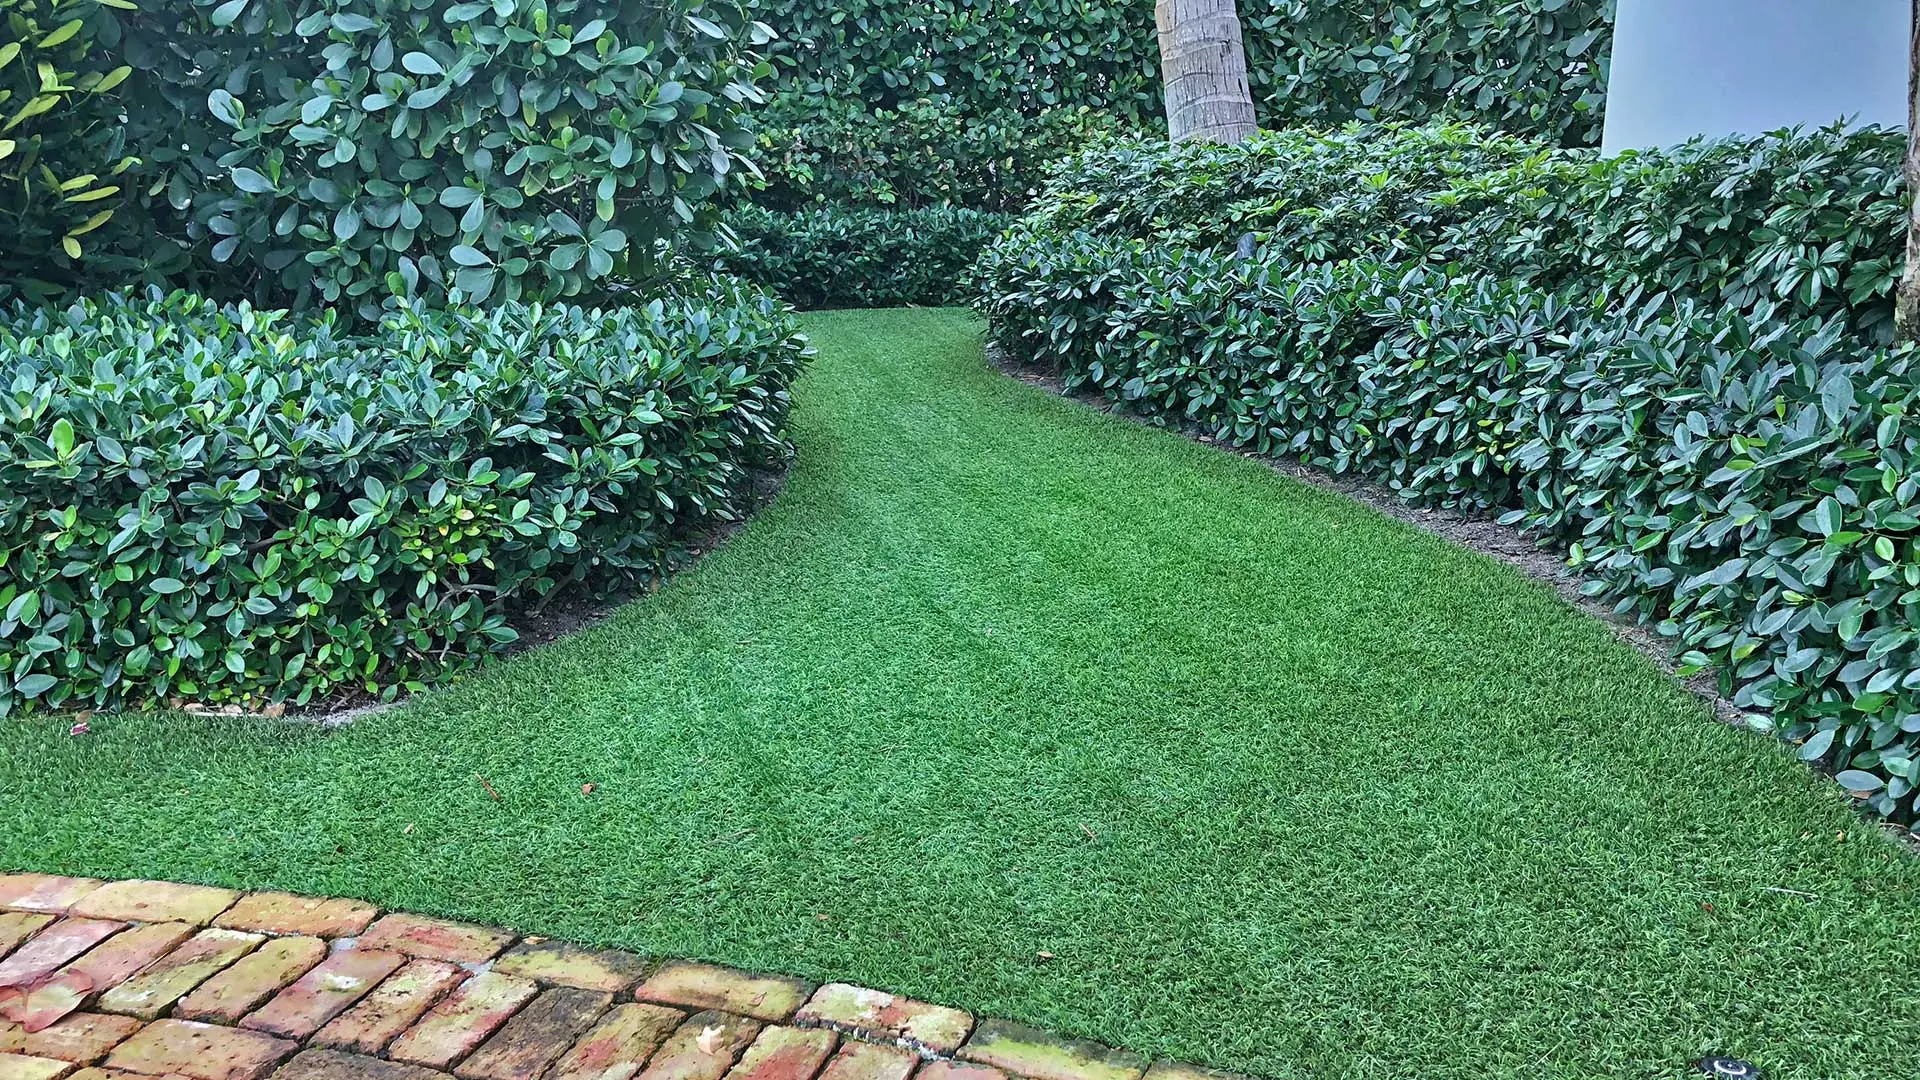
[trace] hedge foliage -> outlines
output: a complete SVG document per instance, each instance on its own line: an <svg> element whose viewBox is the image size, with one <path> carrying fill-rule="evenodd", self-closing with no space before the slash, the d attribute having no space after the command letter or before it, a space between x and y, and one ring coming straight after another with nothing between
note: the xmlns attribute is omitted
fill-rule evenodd
<svg viewBox="0 0 1920 1080"><path fill-rule="evenodd" d="M963 281L976 257L1013 220L1011 215L964 208L939 206L908 210L832 207L789 212L743 207L729 220L739 239L739 247L720 256L719 268L757 283L803 309L921 305L932 306L964 303L970 294Z"/></svg>
<svg viewBox="0 0 1920 1080"><path fill-rule="evenodd" d="M1578 166L1544 147L1496 184L1455 175L1460 130L1343 132L1312 148L1322 163L1350 155L1357 171L1305 189L1271 143L1233 152L1170 152L1156 165L1131 146L1080 160L981 262L979 278L995 341L1017 358L1056 367L1070 383L1160 422L1193 426L1237 445L1371 478L1420 503L1494 512L1560 546L1620 613L1658 624L1691 669L1715 669L1725 690L1886 815L1913 819L1920 768L1920 369L1914 348L1875 341L1890 302L1878 276L1847 281L1860 264L1897 265L1898 141L1884 133L1788 135ZM1144 226L1222 238L1257 220L1264 244L1248 259L1226 245L1182 247L1127 234ZM1226 216L1194 182L1247 196ZM1418 158L1378 167L1393 143ZM1403 175L1433 187L1395 192Z"/></svg>
<svg viewBox="0 0 1920 1080"><path fill-rule="evenodd" d="M85 301L63 311L17 307L0 321L0 716L23 706L136 706L163 699L306 703L347 688L392 693L443 678L514 639L507 615L574 582L613 592L638 585L680 557L689 539L736 513L755 470L785 461L788 388L808 353L787 308L740 284L719 281L698 292L612 310L499 302L482 314L400 308L367 333L352 333L330 314L316 320L214 303L182 293Z"/></svg>
<svg viewBox="0 0 1920 1080"><path fill-rule="evenodd" d="M58 138L82 151L66 170L127 169L113 184L137 224L136 247L158 276L223 297L276 306L340 305L366 322L413 298L437 304L598 295L611 281L652 271L661 241L700 247L710 242L720 197L748 183L746 114L771 70L757 52L769 35L742 0L670 0L640 5L574 0L5 0L11 8L83 12L82 34L50 47L88 46L74 62L76 93L108 62L131 70L112 97L113 123L75 107L44 114L63 117ZM0 247L31 252L53 224L11 221L0 213Z"/></svg>

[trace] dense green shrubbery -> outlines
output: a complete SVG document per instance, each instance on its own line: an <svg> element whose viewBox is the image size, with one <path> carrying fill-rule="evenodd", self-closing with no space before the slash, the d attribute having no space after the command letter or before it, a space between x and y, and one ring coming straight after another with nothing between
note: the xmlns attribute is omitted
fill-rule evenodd
<svg viewBox="0 0 1920 1080"><path fill-rule="evenodd" d="M1671 150L1626 154L1604 159L1470 126L1381 126L1269 133L1239 147L1118 141L1065 161L1030 217L1036 225L1061 232L1082 229L1192 247L1231 245L1245 232L1296 261L1319 262L1361 257L1461 264L1549 288L1580 284L1621 293L1671 291L1747 311L1778 301L1782 319L1847 315L1855 328L1879 341L1890 336L1891 293L1898 276L1905 210L1900 162L1906 136L1886 130L1787 132L1761 138L1699 141Z"/></svg>
<svg viewBox="0 0 1920 1080"><path fill-rule="evenodd" d="M399 309L365 335L348 334L331 315L312 321L179 295L82 303L66 311L14 309L0 329L0 666L0 715L25 703L72 706L139 704L163 698L308 702L338 689L416 686L462 668L514 638L506 615L573 582L615 591L638 584L677 558L690 538L735 512L755 470L785 460L788 388L807 352L786 308L741 284L717 281L699 292L609 311L500 302L483 314Z"/></svg>
<svg viewBox="0 0 1920 1080"><path fill-rule="evenodd" d="M1012 215L954 207L901 210L834 206L790 212L743 206L728 221L738 236L739 248L721 255L719 267L764 287L804 309L917 305L934 306L965 302L970 293L963 282L975 258L1012 221Z"/></svg>
<svg viewBox="0 0 1920 1080"><path fill-rule="evenodd" d="M978 273L995 340L1019 359L1057 367L1072 384L1161 422L1196 426L1235 444L1369 477L1421 503L1495 512L1563 546L1620 612L1660 624L1689 666L1715 669L1738 704L1772 716L1777 729L1888 815L1914 817L1920 741L1920 354L1874 341L1886 321L1886 287L1898 269L1897 150L1883 133L1705 145L1606 164L1528 158L1486 179L1447 178L1443 189L1394 193L1398 176L1445 177L1458 150L1439 139L1431 159L1308 186L1281 165L1236 167L1232 151L1203 151L1143 167L1137 147L1069 168L1034 212L983 257ZM1186 249L1128 233L1166 228L1220 241L1258 220L1268 245L1244 260L1224 244ZM1189 183L1232 190L1249 175L1273 181L1242 208L1216 215L1217 198L1186 199Z"/></svg>

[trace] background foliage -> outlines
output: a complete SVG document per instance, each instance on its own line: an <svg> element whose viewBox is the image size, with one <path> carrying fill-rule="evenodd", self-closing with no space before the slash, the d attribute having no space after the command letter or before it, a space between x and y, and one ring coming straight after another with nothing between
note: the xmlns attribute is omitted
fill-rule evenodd
<svg viewBox="0 0 1920 1080"><path fill-rule="evenodd" d="M85 301L65 311L16 308L0 327L0 633L0 715L28 701L53 706L138 705L171 698L305 702L344 688L393 691L446 677L514 639L506 616L576 581L603 591L631 588L680 558L690 539L735 514L756 470L786 460L788 388L808 353L786 307L738 283L717 282L700 292L607 311L503 302L481 314L401 308L364 336L348 332L330 315L312 321L175 294Z"/></svg>
<svg viewBox="0 0 1920 1080"><path fill-rule="evenodd" d="M862 207L829 206L786 213L755 207L741 208L732 220L739 237L738 248L720 257L720 267L762 285L802 308L857 308L964 303L969 295L965 280L977 254L1013 220L1012 215L958 207L938 206L897 211Z"/></svg>
<svg viewBox="0 0 1920 1080"><path fill-rule="evenodd" d="M1496 512L1561 546L1621 613L1658 624L1692 667L1717 671L1724 688L1887 815L1914 817L1920 738L1920 488L1915 351L1881 345L1900 246L1899 136L1884 131L1791 133L1597 162L1444 126L1283 135L1234 149L1122 145L1077 159L981 262L982 301L1000 346L1128 409L1170 424L1195 426L1231 443L1369 477L1420 503ZM1263 246L1245 260L1220 241L1254 226Z"/></svg>

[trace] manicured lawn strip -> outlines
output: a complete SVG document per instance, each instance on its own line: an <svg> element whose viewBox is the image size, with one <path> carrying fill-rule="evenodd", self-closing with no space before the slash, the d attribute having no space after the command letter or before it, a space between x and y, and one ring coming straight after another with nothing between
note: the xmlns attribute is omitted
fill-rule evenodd
<svg viewBox="0 0 1920 1080"><path fill-rule="evenodd" d="M1856 820L1838 793L1768 741L1723 727L1603 628L1511 572L1241 459L1083 409L994 374L981 363L978 323L958 311L900 311L810 316L821 359L796 392L800 462L781 500L707 561L600 627L340 732L181 717L95 719L86 738L47 718L0 727L0 867L177 879L342 895L597 943L878 986L1164 1055L1285 1078L1672 1077L1708 1050L1748 1057L1782 1080L1911 1076L1920 1065L1920 1006L1909 935L1920 922L1920 863Z"/></svg>

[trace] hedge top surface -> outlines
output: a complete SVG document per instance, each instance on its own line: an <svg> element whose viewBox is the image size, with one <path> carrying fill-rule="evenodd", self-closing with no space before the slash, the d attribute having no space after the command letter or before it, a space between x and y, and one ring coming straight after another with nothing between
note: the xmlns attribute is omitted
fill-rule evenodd
<svg viewBox="0 0 1920 1080"><path fill-rule="evenodd" d="M1048 397L985 368L976 320L946 311L807 316L821 358L796 391L797 466L780 501L699 566L609 622L451 690L335 732L183 717L97 718L84 738L51 719L0 724L0 867L182 879L340 895L559 937L873 985L1140 1050L1284 1079L1581 1080L1613 1075L1680 1080L1709 1052L1752 1059L1781 1080L1873 1080L1917 1072L1910 937L1920 914L1920 864L1851 813L1840 793L1770 742L1723 726L1606 630L1505 569L1240 459Z"/></svg>

